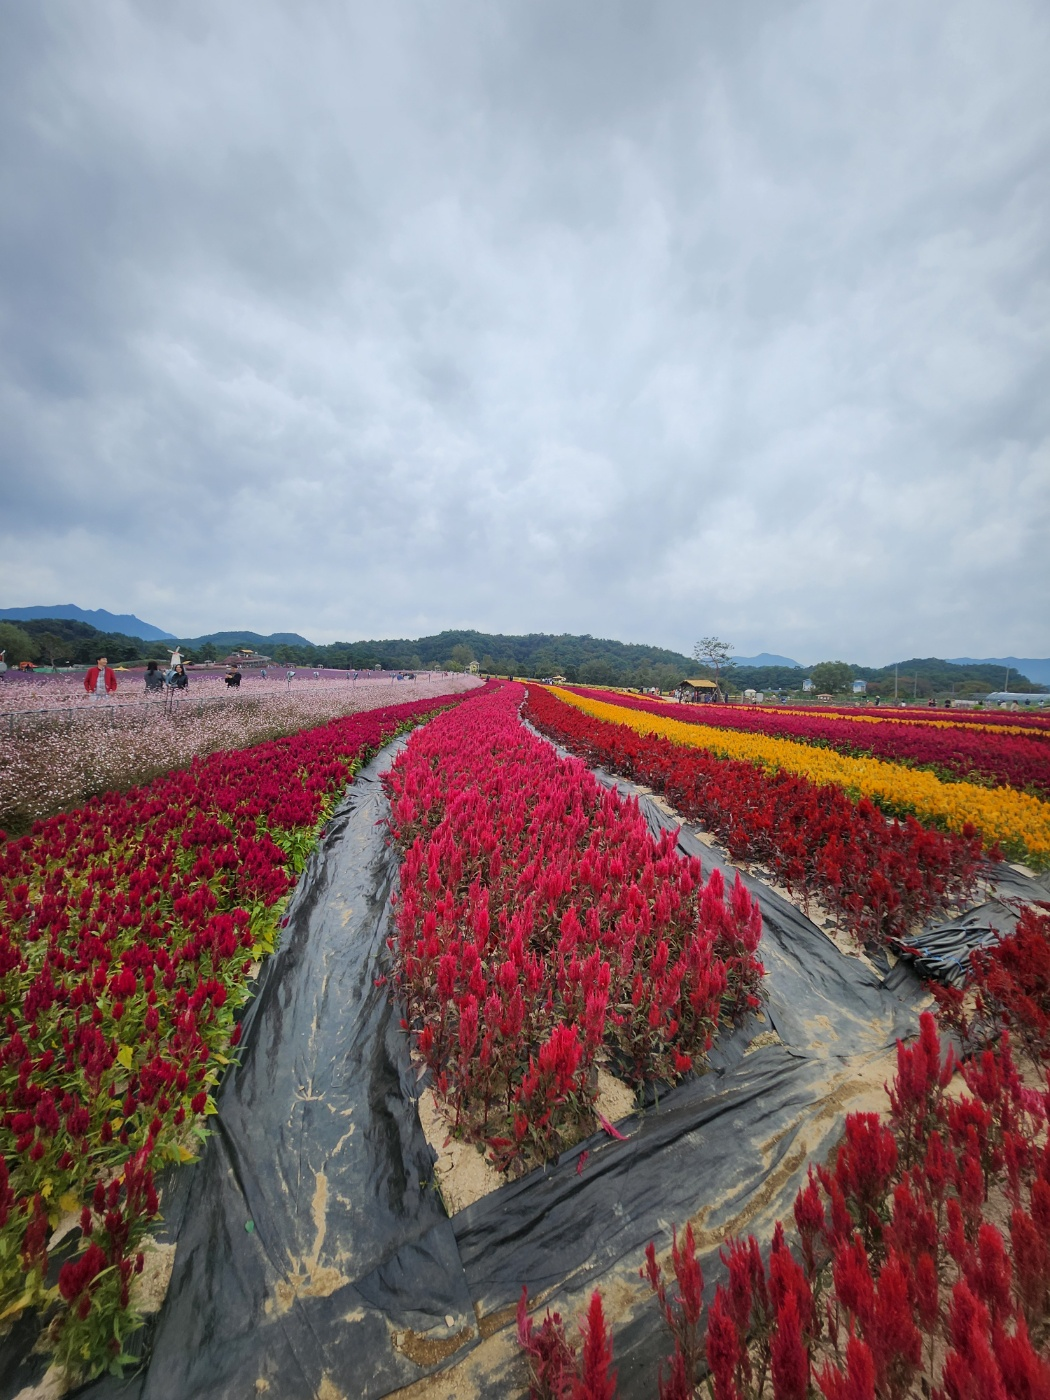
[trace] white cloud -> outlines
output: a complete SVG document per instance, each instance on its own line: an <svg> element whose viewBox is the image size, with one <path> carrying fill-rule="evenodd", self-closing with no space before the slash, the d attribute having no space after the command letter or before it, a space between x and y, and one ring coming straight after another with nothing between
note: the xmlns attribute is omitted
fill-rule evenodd
<svg viewBox="0 0 1050 1400"><path fill-rule="evenodd" d="M684 647L707 631L731 635L739 650L882 661L912 654L1045 654L1050 433L1045 392L1050 325L1047 256L1050 17L1038 3L839 6L827 1L751 7L515 0L512 4L258 6L151 10L113 0L87 10L69 3L12 12L0 65L0 162L8 197L0 214L0 582L5 603L71 600L140 615L189 634L235 624L325 638L415 634L461 624L496 630L575 630Z"/></svg>

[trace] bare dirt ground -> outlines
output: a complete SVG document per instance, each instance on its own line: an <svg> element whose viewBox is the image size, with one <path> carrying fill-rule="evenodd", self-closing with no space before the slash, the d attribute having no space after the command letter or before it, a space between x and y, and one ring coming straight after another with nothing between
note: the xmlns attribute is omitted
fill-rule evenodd
<svg viewBox="0 0 1050 1400"><path fill-rule="evenodd" d="M452 1126L429 1087L418 1099L420 1121L427 1140L436 1155L435 1176L448 1216L452 1216L505 1184L505 1177L488 1161L479 1145L464 1142L453 1136ZM636 1105L634 1091L604 1068L599 1068L596 1113L615 1126L634 1112Z"/></svg>

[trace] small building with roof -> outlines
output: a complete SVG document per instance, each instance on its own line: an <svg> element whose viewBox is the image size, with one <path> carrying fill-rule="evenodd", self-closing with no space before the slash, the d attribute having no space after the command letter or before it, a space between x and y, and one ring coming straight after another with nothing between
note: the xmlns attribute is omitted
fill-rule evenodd
<svg viewBox="0 0 1050 1400"><path fill-rule="evenodd" d="M246 668L263 667L272 664L273 658L256 652L249 648L242 648L233 652L224 659L224 664L228 666L235 666L242 669Z"/></svg>
<svg viewBox="0 0 1050 1400"><path fill-rule="evenodd" d="M711 702L717 699L719 694L717 685L713 680L706 678L694 678L683 680L680 685L679 689L682 701L686 703L696 703Z"/></svg>

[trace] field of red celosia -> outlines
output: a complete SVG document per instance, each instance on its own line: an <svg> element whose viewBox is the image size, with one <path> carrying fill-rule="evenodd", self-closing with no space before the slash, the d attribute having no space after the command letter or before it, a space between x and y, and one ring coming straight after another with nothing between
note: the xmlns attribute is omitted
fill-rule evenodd
<svg viewBox="0 0 1050 1400"><path fill-rule="evenodd" d="M1013 787L1050 799L1050 731L1032 726L1029 734L1005 733L988 723L982 731L967 721L917 724L911 720L903 722L890 712L876 720L869 717L875 712L865 711L861 720L855 710L850 718L793 710L723 705L682 706L644 697L573 688L576 692L649 713L672 716L676 720L746 731L827 747L846 754L869 755L892 762L933 769L939 776Z"/></svg>
<svg viewBox="0 0 1050 1400"><path fill-rule="evenodd" d="M854 802L836 787L820 787L786 772L771 774L748 762L725 759L582 714L539 687L531 688L525 713L538 728L586 759L660 790L682 816L700 821L724 842L732 857L759 863L792 893L819 898L826 907L842 916L857 935L882 941L906 932L916 923L966 898L972 891L983 851L979 838L926 830L913 818L887 818L869 801Z"/></svg>
<svg viewBox="0 0 1050 1400"><path fill-rule="evenodd" d="M559 759L549 744L532 736L517 719L524 687L509 684L419 729L389 774L393 827L404 852L397 917L397 980L418 1047L456 1129L486 1145L498 1166L519 1170L555 1156L563 1147L595 1129L596 1065L607 1060L628 1083L673 1082L701 1063L716 1028L754 1006L762 968L753 956L761 931L761 916L739 881L728 893L717 871L704 881L699 862L678 855L670 832L655 844L636 805L600 787L580 761Z"/></svg>
<svg viewBox="0 0 1050 1400"><path fill-rule="evenodd" d="M241 751L214 754L145 787L92 800L86 807L38 822L30 835L0 844L3 903L0 931L0 1005L6 1031L0 1055L0 1111L5 1147L0 1163L0 1317L62 1300L57 1353L75 1366L106 1364L119 1354L133 1272L141 1267L140 1242L158 1207L153 1175L158 1166L194 1156L211 1106L210 1092L240 1035L234 1014L248 997L250 962L272 949L283 898L290 890L318 831L360 760L387 738L441 706L430 700L378 709ZM78 1217L87 1249L61 1266L56 1291L47 1284L48 1236L63 1216Z"/></svg>
<svg viewBox="0 0 1050 1400"><path fill-rule="evenodd" d="M927 1012L916 1043L898 1045L896 1078L888 1088L888 1112L850 1114L834 1162L812 1170L793 1207L797 1244L791 1249L779 1222L768 1255L754 1237L727 1239L720 1256L727 1276L704 1318L703 1280L690 1225L676 1241L665 1267L650 1244L642 1271L668 1326L669 1361L657 1384L661 1400L688 1400L700 1392L700 1374L707 1368L713 1400L803 1400L818 1393L828 1400L898 1400L921 1393L953 1400L1033 1400L1050 1395L1050 1245L1050 1151L1045 1132L1050 1096L1025 1087L1012 1056L1008 1026L996 1045L959 1067L960 1086L951 1083L956 1067ZM519 1337L533 1373L532 1396L616 1396L613 1349L597 1292L588 1311L583 1352L578 1359L559 1318L549 1316L539 1328L519 1308ZM1041 938L1050 937L1050 919L1042 918Z"/></svg>
<svg viewBox="0 0 1050 1400"><path fill-rule="evenodd" d="M458 704L449 697L387 707L236 752L217 753L152 783L37 822L30 835L0 843L0 1009L7 1030L0 1052L0 1320L45 1305L56 1310L49 1341L73 1375L121 1365L144 1237L158 1209L154 1172L196 1154L248 995L250 963L273 948L285 898L356 764L390 735L445 707L415 734L385 779L402 863L393 930L394 982L409 1033L453 1128L511 1176L550 1159L597 1127L597 1073L604 1065L632 1086L672 1083L701 1068L718 1027L739 1021L761 995L760 914L739 879L732 888L677 851L672 833L654 841L636 804L599 785L586 767L593 762L642 781L800 898L817 898L863 937L882 942L968 898L987 851L979 837L894 818L838 787L692 748L587 715L540 688L491 684ZM851 1114L837 1154L814 1168L794 1207L795 1245L778 1226L770 1252L753 1239L725 1241L724 1278L706 1315L695 1238L686 1227L665 1262L651 1248L641 1271L669 1328L669 1369L653 1387L670 1400L696 1396L706 1366L715 1400L883 1400L927 1393L955 1400L1050 1397L1050 1156L1042 1079L1050 1053L1050 917L1026 912L1015 936L976 961L977 996L942 992L937 1015L975 1055L957 1068L927 1015L917 1043L900 1047L886 1115ZM518 1319L536 1397L615 1396L612 1344L595 1294L578 1358L562 1324ZM942 727L808 717L806 735L721 707L696 719L871 754L875 743L838 730L873 730L903 760L962 774L967 749ZM979 738L985 779L1005 783L1008 760L1048 742L992 730ZM60 1251L49 1282L48 1258L57 1226L79 1224ZM524 717L579 756L563 759L519 721Z"/></svg>
<svg viewBox="0 0 1050 1400"><path fill-rule="evenodd" d="M669 1359L655 1386L663 1400L690 1400L706 1370L713 1400L802 1400L817 1393L829 1400L901 1400L920 1393L953 1399L1050 1396L1050 1143L1047 1138L1050 1084L1050 917L1028 908L1011 937L974 958L976 993L938 988L938 1016L973 1057L958 1063L941 1044L933 1016L924 1014L918 1043L900 1044L886 1114L850 1114L835 1158L813 1169L794 1206L795 1247L778 1224L769 1253L753 1237L727 1240L719 1256L725 1277L703 1317L703 1280L691 1227L686 1227L663 1264L651 1245L643 1269L668 1328ZM849 913L858 929L887 933L965 891L979 855L979 842L954 836L926 845L918 823L892 821L838 790L694 750L587 715L534 687L526 711L536 726L588 759L651 784L747 858L760 860L793 886ZM556 1314L537 1326L521 1301L518 1336L530 1366L533 1396L616 1395L613 1346L596 1293L583 1323L580 1355ZM877 924L869 917L887 886L893 893ZM1027 1078L1014 1063L1018 1051L1028 1060Z"/></svg>

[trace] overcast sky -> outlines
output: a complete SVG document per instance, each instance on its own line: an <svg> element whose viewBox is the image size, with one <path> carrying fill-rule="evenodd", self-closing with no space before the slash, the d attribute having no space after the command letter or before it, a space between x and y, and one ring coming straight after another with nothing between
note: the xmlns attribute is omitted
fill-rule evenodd
<svg viewBox="0 0 1050 1400"><path fill-rule="evenodd" d="M423 635L456 625L496 631L572 631L687 649L703 633L810 661L833 656L875 664L915 654L1050 656L1050 277L1050 10L1044 0L846 0L649 0L250 0L0 2L0 605L71 602L128 612L184 635L238 626L325 639Z"/></svg>

